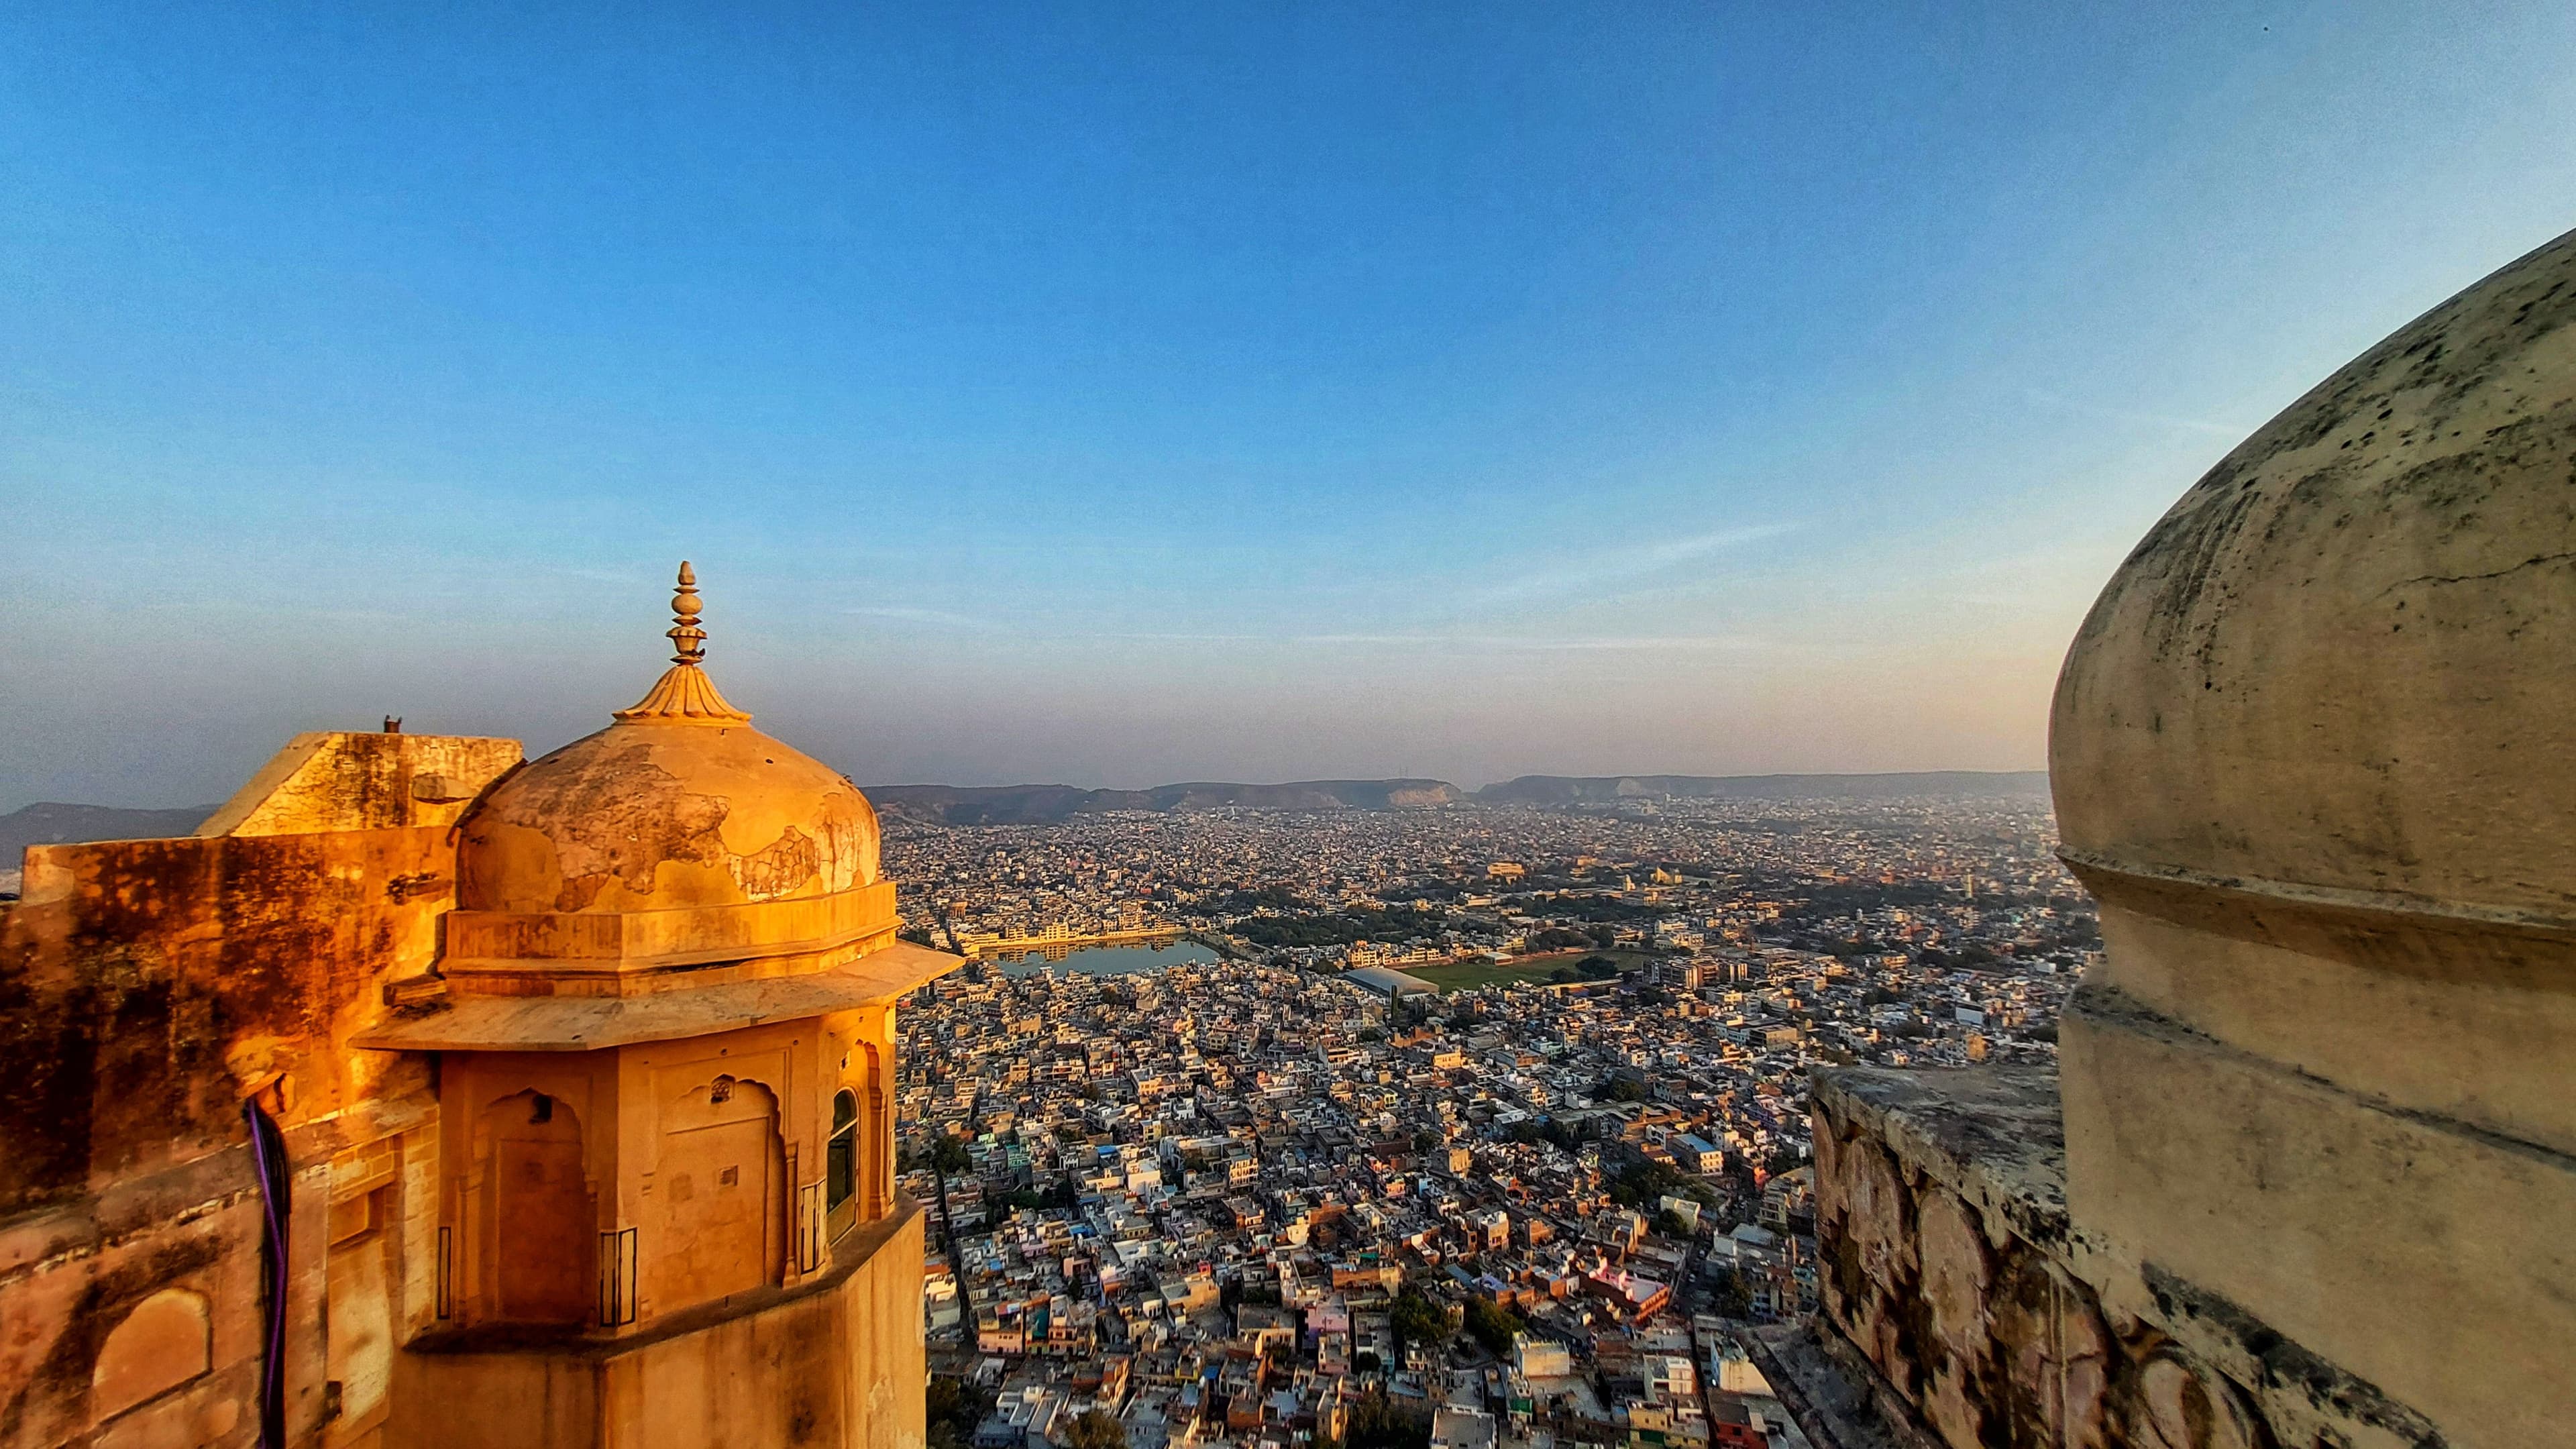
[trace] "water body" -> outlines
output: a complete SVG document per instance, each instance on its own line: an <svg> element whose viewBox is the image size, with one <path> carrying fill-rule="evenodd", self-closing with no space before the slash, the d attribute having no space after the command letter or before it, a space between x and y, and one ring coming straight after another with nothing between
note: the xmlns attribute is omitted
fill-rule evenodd
<svg viewBox="0 0 2576 1449"><path fill-rule="evenodd" d="M1006 956L995 959L1004 976L1028 976L1047 969L1098 976L1121 975L1152 971L1176 964L1213 962L1220 959L1214 951L1193 942L1175 941L1158 944L1111 944L1074 947L1055 960L1035 951L1016 958Z"/></svg>

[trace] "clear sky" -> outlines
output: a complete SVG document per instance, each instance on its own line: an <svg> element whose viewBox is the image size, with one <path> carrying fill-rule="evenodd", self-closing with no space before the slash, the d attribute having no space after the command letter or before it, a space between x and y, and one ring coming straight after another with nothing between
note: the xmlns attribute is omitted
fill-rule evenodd
<svg viewBox="0 0 2576 1449"><path fill-rule="evenodd" d="M2225 448L2361 347L2576 220L2576 5L1504 4L167 6L19 2L0 27L0 809L39 799L164 806L220 799L295 730L374 726L521 736L539 753L602 724L660 669L670 568L697 561L717 681L765 727L868 782L1147 784L1171 779L2037 767L2063 643L2128 545Z"/></svg>

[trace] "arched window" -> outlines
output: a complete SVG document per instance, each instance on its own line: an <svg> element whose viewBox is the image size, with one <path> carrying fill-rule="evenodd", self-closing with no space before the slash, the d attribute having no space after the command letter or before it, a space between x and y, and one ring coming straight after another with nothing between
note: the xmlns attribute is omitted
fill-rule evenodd
<svg viewBox="0 0 2576 1449"><path fill-rule="evenodd" d="M847 1089L835 1094L827 1156L827 1208L837 1210L853 1198L857 1187L857 1150L858 1109L855 1094Z"/></svg>

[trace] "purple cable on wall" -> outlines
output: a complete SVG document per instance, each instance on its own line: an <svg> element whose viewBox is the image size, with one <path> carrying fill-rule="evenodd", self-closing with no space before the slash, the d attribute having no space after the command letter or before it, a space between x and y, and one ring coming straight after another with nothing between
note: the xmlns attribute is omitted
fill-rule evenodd
<svg viewBox="0 0 2576 1449"><path fill-rule="evenodd" d="M245 1100L241 1112L250 1129L263 1206L263 1349L260 1370L260 1443L263 1449L286 1449L284 1364L288 1234L291 1180L281 1131L273 1118L254 1100Z"/></svg>

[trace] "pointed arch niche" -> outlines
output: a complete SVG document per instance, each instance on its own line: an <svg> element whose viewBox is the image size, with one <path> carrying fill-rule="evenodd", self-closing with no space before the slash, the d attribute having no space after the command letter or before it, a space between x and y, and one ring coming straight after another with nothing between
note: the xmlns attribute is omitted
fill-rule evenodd
<svg viewBox="0 0 2576 1449"><path fill-rule="evenodd" d="M762 1083L721 1072L662 1104L647 1239L654 1245L644 1268L646 1300L662 1313L777 1283L786 1251L787 1174L778 1094Z"/></svg>
<svg viewBox="0 0 2576 1449"><path fill-rule="evenodd" d="M594 1299L598 1210L581 1120L569 1102L544 1091L523 1090L491 1102L477 1116L475 1135L479 1172L473 1196L481 1242L481 1299L499 1319L520 1323L578 1325L589 1320Z"/></svg>

